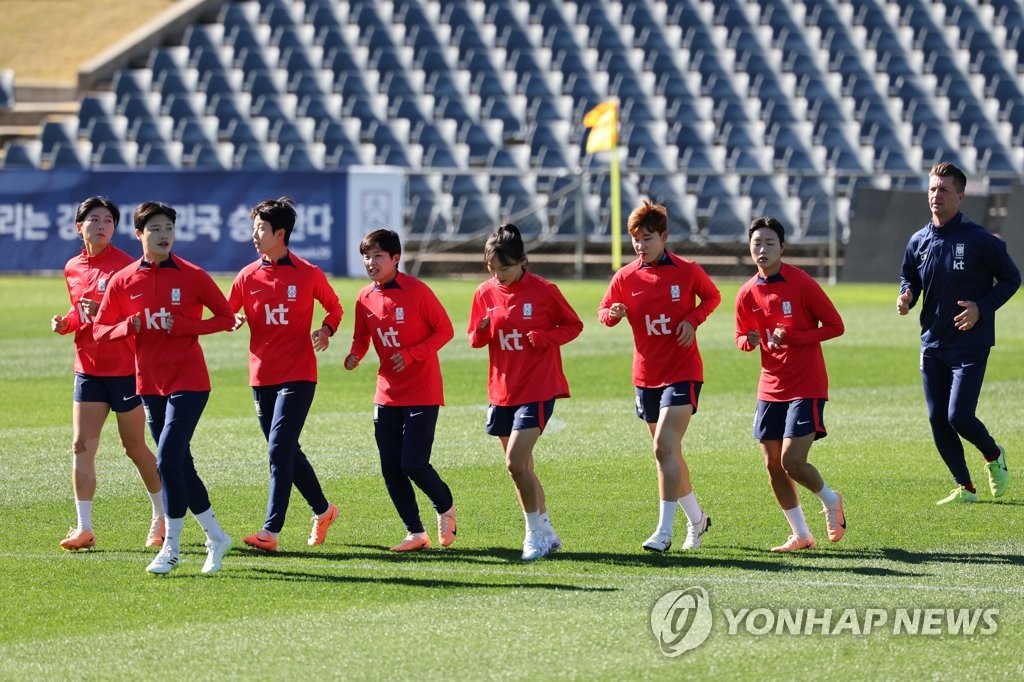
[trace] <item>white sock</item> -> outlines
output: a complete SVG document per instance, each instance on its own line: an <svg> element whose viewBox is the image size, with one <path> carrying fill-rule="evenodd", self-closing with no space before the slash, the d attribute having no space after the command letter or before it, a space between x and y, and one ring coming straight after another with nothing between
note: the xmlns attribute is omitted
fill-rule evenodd
<svg viewBox="0 0 1024 682"><path fill-rule="evenodd" d="M801 506L799 505L783 511L791 528L794 534L804 538L810 537L811 535L804 516Z"/></svg>
<svg viewBox="0 0 1024 682"><path fill-rule="evenodd" d="M657 532L671 536L673 533L674 518L677 505L677 500L661 500L660 504L659 519Z"/></svg>
<svg viewBox="0 0 1024 682"><path fill-rule="evenodd" d="M541 532L544 530L542 522L540 517L540 513L535 511L536 512L524 512L526 527L526 532L536 531Z"/></svg>
<svg viewBox="0 0 1024 682"><path fill-rule="evenodd" d="M697 525L703 517L704 513L696 499L695 492L691 490L691 493L679 499L678 504L683 510L690 525Z"/></svg>
<svg viewBox="0 0 1024 682"><path fill-rule="evenodd" d="M823 480L823 486L821 490L816 493L826 507L834 507L838 502L838 496Z"/></svg>
<svg viewBox="0 0 1024 682"><path fill-rule="evenodd" d="M164 507L163 503L162 492L158 492L156 493L149 493L152 504L152 516L155 518L165 515Z"/></svg>
<svg viewBox="0 0 1024 682"><path fill-rule="evenodd" d="M200 514L193 514L209 540L214 541L219 541L223 539L225 535L215 518L212 505L208 510Z"/></svg>
<svg viewBox="0 0 1024 682"><path fill-rule="evenodd" d="M553 525L547 512L545 511L540 513L540 520L543 527L545 531L553 532Z"/></svg>
<svg viewBox="0 0 1024 682"><path fill-rule="evenodd" d="M93 500L76 500L75 502L78 521L77 530L92 530L92 512Z"/></svg>
<svg viewBox="0 0 1024 682"><path fill-rule="evenodd" d="M185 520L184 517L180 518L173 518L165 516L165 526L164 547L169 547L175 552L180 552L180 540Z"/></svg>

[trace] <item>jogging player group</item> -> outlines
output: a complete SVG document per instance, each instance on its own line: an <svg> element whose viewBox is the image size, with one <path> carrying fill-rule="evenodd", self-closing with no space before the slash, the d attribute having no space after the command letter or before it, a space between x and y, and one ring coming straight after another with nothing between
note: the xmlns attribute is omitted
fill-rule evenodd
<svg viewBox="0 0 1024 682"><path fill-rule="evenodd" d="M72 419L73 489L78 522L59 545L69 552L95 547L92 507L97 486L96 459L102 425L113 410L124 452L136 466L151 501L152 515L144 545L160 549L145 570L164 575L179 566L186 513L190 511L205 535L204 573L217 573L234 542L220 526L194 457L192 440L212 388L198 336L249 327L249 378L257 420L267 443L269 482L264 525L242 541L257 550L275 552L294 485L313 513L308 545L323 544L340 508L329 500L300 437L317 388L317 352L327 351L342 319L343 307L323 272L288 248L297 213L289 198L264 200L252 209L252 242L258 257L238 273L226 298L207 272L173 253L176 211L165 203L147 202L136 207L132 221L143 254L137 260L111 244L120 217L117 205L98 195L81 202L74 220L84 248L64 267L71 308L50 320L53 333L74 334L75 366ZM983 455L992 496L1004 495L1010 482L1004 451L976 415L989 352L995 341L995 313L1020 287L1020 273L1003 242L959 211L967 188L964 173L950 163L939 163L929 173L930 222L911 236L904 256L896 307L901 316L920 305L922 381L934 443L957 486L936 504L970 503L979 499L966 464L964 439ZM811 445L827 434L824 419L829 385L821 343L844 334L843 318L811 275L783 261L786 232L778 218L759 217L746 232L755 274L741 287L735 301L735 344L742 352L758 351L761 359L753 431L764 458L771 488L789 527L788 537L770 551L787 553L817 546L801 507L798 485L820 498L827 539L838 543L847 531L844 499L809 461ZM673 546L677 508L686 520L682 550L697 550L712 523L695 493L681 444L698 407L704 377L697 330L722 302L717 286L699 265L670 251L666 208L646 201L630 213L627 226L637 258L614 274L597 310L597 321L610 327L626 321L633 334L632 378L637 416L648 426L658 475L658 523L641 548L661 553ZM378 359L372 418L384 485L407 534L391 551L412 552L432 547L416 499L417 487L435 508L438 545L448 548L457 536L455 495L430 460L444 389L438 353L455 336L450 316L427 283L400 271L401 243L397 232L380 228L367 234L358 245L370 281L355 298L353 339L342 366L355 371L372 345ZM505 223L492 232L483 249L488 277L473 295L467 332L470 347L488 349L486 433L497 438L524 517L523 561L537 560L563 548L534 461L534 450L560 399L570 395L560 350L582 332L583 322L556 285L531 272L523 238L516 226ZM156 448L155 457L144 437L145 422Z"/></svg>

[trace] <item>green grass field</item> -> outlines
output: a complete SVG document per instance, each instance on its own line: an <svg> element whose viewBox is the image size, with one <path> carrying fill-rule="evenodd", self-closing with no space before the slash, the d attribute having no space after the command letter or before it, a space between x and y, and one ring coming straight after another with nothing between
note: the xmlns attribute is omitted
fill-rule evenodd
<svg viewBox="0 0 1024 682"><path fill-rule="evenodd" d="M196 523L187 522L181 567L165 578L143 572L152 552L142 550L149 514L149 499L108 423L99 459L100 486L93 515L99 544L91 553L65 554L56 545L75 520L70 481L71 340L48 333L48 318L66 308L66 291L58 278L1 278L0 363L0 678L5 679L334 679L898 679L1021 679L1024 664L1024 516L1024 297L1018 296L1002 310L979 413L1007 450L1010 470L1018 476L1005 498L991 500L980 456L968 453L982 502L962 509L934 505L953 485L931 442L917 370L917 322L894 314L895 286L842 285L829 290L846 323L847 334L825 345L831 383L827 438L815 445L810 458L846 500L849 531L842 543L828 544L816 497L804 491L803 503L820 548L793 556L766 551L789 535L750 432L759 360L734 348L731 305L738 285L722 283L724 304L698 332L707 374L700 407L683 444L698 497L715 522L699 552L649 555L638 548L657 522L656 478L646 427L632 415L629 327L603 328L594 315L606 282L559 282L586 325L582 336L562 350L573 398L560 402L535 454L553 519L566 547L562 553L529 565L518 560L524 525L496 440L484 435L486 351L469 349L464 333L474 282L432 281L457 326L456 338L441 352L448 405L441 413L433 461L455 493L459 523L458 541L449 549L398 557L385 550L405 534L381 481L370 421L375 362L346 373L341 367L352 328L348 318L321 363L319 391L302 441L342 517L322 547L308 548L309 511L296 494L276 556L245 549L240 539L262 525L268 468L247 385L245 332L204 337L214 392L192 447L218 516L237 544L217 576L201 576L203 536ZM697 586L710 592L713 629L705 644L674 659L662 655L650 626L650 609L665 592ZM755 634L764 619L730 629L728 611L783 608L885 610L890 624L865 633ZM899 609L997 609L994 634L893 634L892 619ZM348 311L361 281L334 281ZM433 512L421 495L421 512L433 537Z"/></svg>

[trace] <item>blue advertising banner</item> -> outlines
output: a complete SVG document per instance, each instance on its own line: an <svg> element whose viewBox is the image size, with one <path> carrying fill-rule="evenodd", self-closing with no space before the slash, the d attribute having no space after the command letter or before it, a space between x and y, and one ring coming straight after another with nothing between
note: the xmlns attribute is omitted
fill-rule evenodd
<svg viewBox="0 0 1024 682"><path fill-rule="evenodd" d="M122 215L113 244L133 255L141 255L131 218L137 204L157 200L170 205L178 212L174 253L212 272L234 273L257 257L251 241L252 228L250 208L265 198L293 197L298 214L289 249L334 275L362 275L357 247L361 234L382 226L401 231L404 190L402 173L395 169L350 169L335 171L299 172L268 171L256 172L153 171L149 170L125 171L3 171L0 175L0 272L61 271L66 261L82 247L75 228L75 211L81 200L93 195L107 196L118 205ZM353 179L359 177L358 194L353 195ZM365 206L387 206L387 210L366 210Z"/></svg>

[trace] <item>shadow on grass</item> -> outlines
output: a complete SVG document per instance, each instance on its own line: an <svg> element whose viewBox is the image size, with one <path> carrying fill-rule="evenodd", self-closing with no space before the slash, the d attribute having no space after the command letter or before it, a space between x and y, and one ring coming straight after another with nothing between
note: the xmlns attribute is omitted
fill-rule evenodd
<svg viewBox="0 0 1024 682"><path fill-rule="evenodd" d="M842 555L853 559L884 560L907 564L918 565L933 563L944 563L983 564L1013 566L1024 566L1024 555L1015 554L975 553L968 551L961 553L914 551L901 548L878 548L876 549L857 550L850 552L846 552Z"/></svg>
<svg viewBox="0 0 1024 682"><path fill-rule="evenodd" d="M509 565L523 566L526 571L531 566L555 566L598 564L626 568L715 569L767 572L811 572L886 577L919 577L926 574L876 566L851 566L847 561L837 565L824 565L809 562L818 559L845 559L855 557L849 553L840 554L811 550L789 555L773 554L762 548L724 548L716 553L709 551L698 553L673 552L655 553L638 551L633 553L561 551L537 562L524 562L518 549L504 547L431 549L423 551L400 553L390 551L385 546L360 544L349 546L363 551L351 552L275 552L274 555L295 558L314 558L331 561L370 561L396 565L435 564L443 563L484 565L494 567ZM265 552L244 548L238 553L252 556L267 556ZM876 553L858 558L879 560L886 558ZM723 556L731 550L736 552L738 556Z"/></svg>
<svg viewBox="0 0 1024 682"><path fill-rule="evenodd" d="M919 577L925 574L874 566L852 566L845 562L839 565L824 565L809 562L814 560L844 558L848 556L809 550L794 554L780 555L761 548L740 548L742 556L722 556L722 550L716 555L709 553L670 553L620 554L577 552L564 554L563 558L585 562L594 562L626 567L653 567L705 569L723 569L771 573L794 572L833 574L849 574L884 577Z"/></svg>
<svg viewBox="0 0 1024 682"><path fill-rule="evenodd" d="M607 587L591 587L555 582L543 582L507 581L483 582L479 580L469 581L435 578L422 578L406 576L362 576L316 573L286 569L282 570L271 568L249 568L248 573L257 573L260 580L301 581L324 583L332 583L386 585L394 585L406 587L434 588L535 589L574 592L599 593L619 592L621 588ZM233 572L224 576L242 579L246 578L241 572Z"/></svg>

